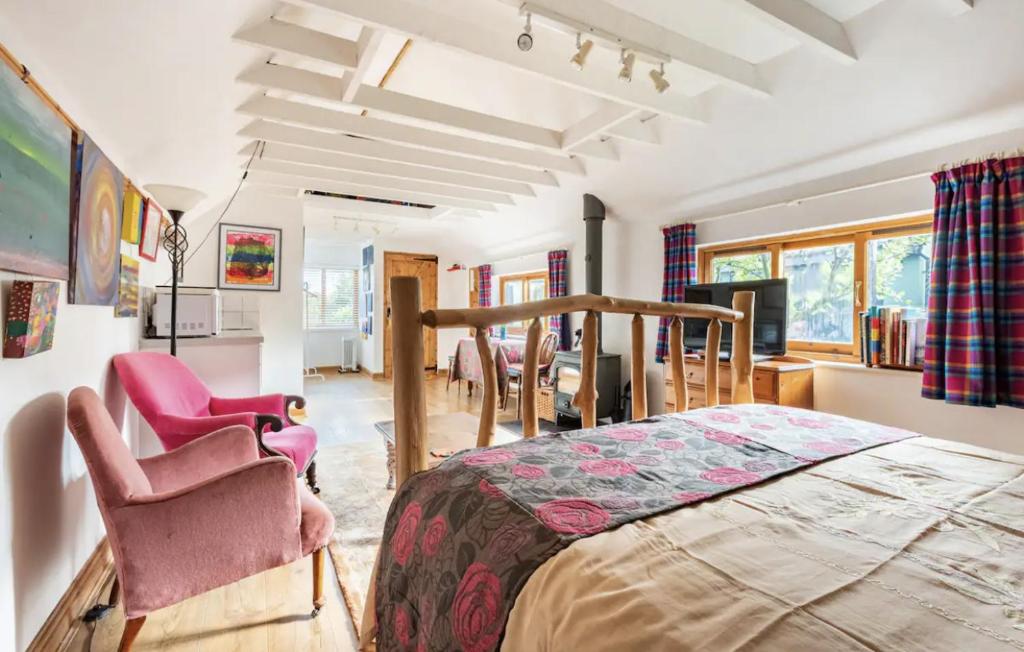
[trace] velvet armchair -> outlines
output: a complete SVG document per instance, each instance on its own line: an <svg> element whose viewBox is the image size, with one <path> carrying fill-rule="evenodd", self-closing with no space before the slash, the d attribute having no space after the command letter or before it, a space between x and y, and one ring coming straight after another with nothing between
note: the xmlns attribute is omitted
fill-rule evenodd
<svg viewBox="0 0 1024 652"><path fill-rule="evenodd" d="M113 554L119 591L127 621L119 650L128 651L149 613L218 587L312 554L314 569L314 617L323 605L323 550L334 530L334 519L324 505L296 480L294 463L282 456L260 458L253 431L245 426L231 426L196 439L160 456L135 460L98 395L87 387L73 389L68 400L68 424L86 461ZM114 588L111 603L119 601Z"/></svg>
<svg viewBox="0 0 1024 652"><path fill-rule="evenodd" d="M166 450L170 451L201 436L225 427L236 425L245 426L257 432L257 443L262 454L283 456L292 460L300 474L304 474L311 489L317 494L315 456L317 448L317 434L312 428L294 423L289 416L288 407L294 402L300 409L306 403L302 397L273 394L247 398L224 398L213 396L208 387L183 363L176 357L161 352L133 352L114 356L113 363L123 386L138 411L155 432Z"/></svg>

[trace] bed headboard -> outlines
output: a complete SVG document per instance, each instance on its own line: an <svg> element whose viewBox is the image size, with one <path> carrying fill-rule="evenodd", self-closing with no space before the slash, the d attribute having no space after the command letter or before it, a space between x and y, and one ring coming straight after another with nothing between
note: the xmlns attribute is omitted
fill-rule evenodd
<svg viewBox="0 0 1024 652"><path fill-rule="evenodd" d="M399 485L413 473L428 469L423 337L423 328L473 327L484 375L484 390L477 444L481 447L492 445L495 428L498 398L497 374L488 336L489 326L532 319L527 335L521 391L524 437L533 437L538 433L536 394L542 318L565 313L586 312L583 325L581 385L572 403L580 410L584 428L596 426L597 313L631 314L632 355L631 368L633 417L639 419L647 417L643 316L670 318L669 353L674 378L675 404L684 411L688 403L682 342L682 318L709 319L706 354L710 360L719 358L722 321L734 324L731 359L732 403L753 403L752 383L753 361L753 292L736 292L733 298L733 309L701 304L650 302L589 294L561 297L501 307L421 311L419 278L396 276L390 280L396 456L396 480ZM707 406L718 405L718 364L706 365Z"/></svg>

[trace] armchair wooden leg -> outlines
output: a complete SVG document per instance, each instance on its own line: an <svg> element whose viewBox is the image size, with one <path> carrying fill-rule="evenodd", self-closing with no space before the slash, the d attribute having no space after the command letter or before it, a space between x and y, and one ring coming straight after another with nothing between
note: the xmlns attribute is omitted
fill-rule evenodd
<svg viewBox="0 0 1024 652"><path fill-rule="evenodd" d="M133 644L146 620L146 616L142 616L136 618L128 619L125 624L120 643L118 648L118 652L129 652Z"/></svg>
<svg viewBox="0 0 1024 652"><path fill-rule="evenodd" d="M311 616L316 618L325 602L323 591L324 557L325 548L316 549L312 554L313 572L313 603L314 607Z"/></svg>
<svg viewBox="0 0 1024 652"><path fill-rule="evenodd" d="M316 462L314 461L309 464L305 473L307 483L312 493L319 494L320 490L317 484L316 473Z"/></svg>

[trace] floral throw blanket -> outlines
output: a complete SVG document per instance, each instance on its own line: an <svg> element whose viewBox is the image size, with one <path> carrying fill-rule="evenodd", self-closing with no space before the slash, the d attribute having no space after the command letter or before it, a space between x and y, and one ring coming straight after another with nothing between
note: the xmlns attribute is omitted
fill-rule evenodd
<svg viewBox="0 0 1024 652"><path fill-rule="evenodd" d="M392 503L383 538L376 591L377 643L380 650L462 650L473 652L498 649L512 605L534 570L573 541L693 503L834 457L917 436L910 432L832 415L791 408L741 404L655 417L645 420L545 436L496 447L461 452L434 469L411 477L402 487Z"/></svg>

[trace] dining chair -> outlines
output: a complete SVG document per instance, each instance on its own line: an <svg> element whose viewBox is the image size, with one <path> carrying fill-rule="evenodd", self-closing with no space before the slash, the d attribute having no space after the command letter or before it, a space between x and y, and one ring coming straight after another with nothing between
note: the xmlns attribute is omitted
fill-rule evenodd
<svg viewBox="0 0 1024 652"><path fill-rule="evenodd" d="M299 409L305 406L303 397L274 394L244 398L223 398L214 396L210 390L179 358L160 352L133 352L115 355L113 363L121 382L136 408L157 435L166 451L170 451L201 436L230 425L243 425L255 430L260 453L269 456L283 456L291 459L314 493L318 493L315 458L318 440L315 429L293 422L289 414L289 407L293 402Z"/></svg>
<svg viewBox="0 0 1024 652"><path fill-rule="evenodd" d="M557 352L558 340L558 334L549 331L544 336L539 346L538 375L538 386L542 385L542 380L547 378ZM507 371L507 381L504 388L504 393L502 401L502 410L506 409L510 391L510 387L514 382L516 386L517 408L517 418L521 418L521 387L524 364L520 363L509 363Z"/></svg>
<svg viewBox="0 0 1024 652"><path fill-rule="evenodd" d="M255 435L249 427L234 425L195 439L164 454L136 460L99 396L89 387L78 387L68 395L68 426L80 448L90 475L113 555L116 575L110 603L121 603L126 620L118 651L128 652L150 612L309 555L313 558L313 617L324 605L323 584L324 549L334 530L334 518L328 509L297 479L293 461L281 456L260 458Z"/></svg>

